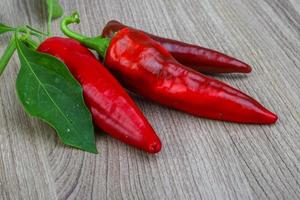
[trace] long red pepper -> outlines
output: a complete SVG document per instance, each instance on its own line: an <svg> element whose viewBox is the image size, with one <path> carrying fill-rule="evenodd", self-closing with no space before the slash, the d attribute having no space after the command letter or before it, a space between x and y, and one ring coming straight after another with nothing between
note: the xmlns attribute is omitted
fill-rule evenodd
<svg viewBox="0 0 300 200"><path fill-rule="evenodd" d="M186 66L188 66L198 71L205 73L230 73L234 72L247 73L251 73L252 69L249 65L239 60L224 54L217 51L206 48L196 45L190 44L175 40L161 37L142 31L153 39L158 42L168 50L177 61ZM110 20L106 25L102 32L102 36L112 38L116 32L124 28L129 27L115 20Z"/></svg>
<svg viewBox="0 0 300 200"><path fill-rule="evenodd" d="M83 46L78 42L76 40L56 37L48 39L41 44L38 49L39 52L50 54L62 60L67 66L76 79L79 81L83 88L84 99L92 114L95 124L103 130L119 140L151 153L156 153L160 151L161 147L161 142L150 125L137 106L118 82L87 48Z"/></svg>
<svg viewBox="0 0 300 200"><path fill-rule="evenodd" d="M79 17L76 12L72 16L64 18L61 27L63 32L70 37L74 38L83 44L98 51L99 54L105 58L104 63L119 79L128 89L136 93L149 99L169 107L174 108L198 116L214 119L242 123L271 124L276 122L277 116L265 108L254 99L222 82L205 76L202 74L184 66L176 61L165 48L145 34L134 29L129 28L125 28L116 33L114 37L110 40L102 37L90 38L80 35L68 29L67 25L74 22L79 23Z"/></svg>

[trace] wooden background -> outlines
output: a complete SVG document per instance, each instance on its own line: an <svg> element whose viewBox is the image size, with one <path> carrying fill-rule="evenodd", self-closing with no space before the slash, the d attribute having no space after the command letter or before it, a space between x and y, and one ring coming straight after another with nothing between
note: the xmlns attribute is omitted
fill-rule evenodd
<svg viewBox="0 0 300 200"><path fill-rule="evenodd" d="M279 114L279 122L272 126L239 125L197 118L138 99L137 102L162 139L164 146L162 151L157 156L149 155L119 142L106 135L97 135L97 147L101 152L97 156L63 146L57 138L54 130L41 121L28 117L22 109L16 96L15 81L19 66L18 58L14 56L0 80L0 199L180 199L300 199L300 83L300 0L154 0L150 1L132 0L62 0L67 15L76 8L81 14L82 22L77 30L89 35L97 35L108 20L117 19L127 24L161 35L199 44L219 50L244 60L253 66L254 70L250 75L227 75L217 77L255 97L267 107ZM15 26L27 23L45 29L46 9L42 0L0 0L0 21ZM0 37L0 54L4 51L9 35ZM60 34L58 20L54 25L55 34Z"/></svg>

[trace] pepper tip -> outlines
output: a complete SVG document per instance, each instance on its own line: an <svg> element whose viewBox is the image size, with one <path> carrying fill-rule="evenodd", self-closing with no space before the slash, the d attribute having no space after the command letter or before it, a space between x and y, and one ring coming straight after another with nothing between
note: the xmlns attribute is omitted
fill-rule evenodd
<svg viewBox="0 0 300 200"><path fill-rule="evenodd" d="M252 67L250 65L246 65L245 73L251 73L252 71Z"/></svg>
<svg viewBox="0 0 300 200"><path fill-rule="evenodd" d="M277 122L278 118L278 116L274 113L270 111L269 110L267 114L266 112L265 119L262 124L273 124Z"/></svg>
<svg viewBox="0 0 300 200"><path fill-rule="evenodd" d="M162 146L160 141L156 142L154 142L150 143L148 147L147 152L154 154L159 152L160 151Z"/></svg>
<svg viewBox="0 0 300 200"><path fill-rule="evenodd" d="M273 113L273 118L272 116L271 124L276 123L278 119L278 116L277 115Z"/></svg>

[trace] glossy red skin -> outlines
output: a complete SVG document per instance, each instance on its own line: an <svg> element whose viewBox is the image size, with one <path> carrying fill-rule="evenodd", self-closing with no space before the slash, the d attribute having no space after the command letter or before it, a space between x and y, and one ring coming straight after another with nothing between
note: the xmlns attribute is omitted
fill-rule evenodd
<svg viewBox="0 0 300 200"><path fill-rule="evenodd" d="M277 116L266 109L254 99L222 82L206 76L181 64L173 58L165 48L145 34L134 29L124 28L117 33L112 39L110 45L106 51L105 64L119 79L128 89L146 98L166 106L173 108L198 116L213 119L242 123L265 124L272 124L277 120Z"/></svg>
<svg viewBox="0 0 300 200"><path fill-rule="evenodd" d="M206 48L199 46L186 43L166 38L159 37L149 33L142 31L153 39L158 42L168 50L177 61L186 66L188 66L198 71L205 73L232 73L236 72L245 73L251 73L252 69L249 65L239 60L219 52ZM110 20L106 25L102 32L102 36L112 38L116 32L122 29L127 27L127 26L115 20Z"/></svg>
<svg viewBox="0 0 300 200"><path fill-rule="evenodd" d="M95 124L104 131L116 138L126 143L151 153L156 153L160 151L161 147L161 143L158 137L142 113L124 89L110 73L97 59L88 49L75 40L56 37L48 39L41 44L38 49L39 52L50 54L62 60L67 66L76 79L79 81L83 88L83 93L85 102L90 110Z"/></svg>

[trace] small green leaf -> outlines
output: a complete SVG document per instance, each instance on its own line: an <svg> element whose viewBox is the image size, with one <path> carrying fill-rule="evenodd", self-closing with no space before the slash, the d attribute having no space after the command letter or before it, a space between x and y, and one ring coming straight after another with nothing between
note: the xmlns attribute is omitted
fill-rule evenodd
<svg viewBox="0 0 300 200"><path fill-rule="evenodd" d="M54 19L56 19L62 16L64 12L63 8L62 7L59 2L59 0L46 0L48 13L48 34L52 33L51 32L51 21Z"/></svg>
<svg viewBox="0 0 300 200"><path fill-rule="evenodd" d="M64 11L62 7L59 2L59 0L46 0L47 5L48 9L48 15L52 14L51 15L51 20L54 19L56 19L62 16L64 12Z"/></svg>
<svg viewBox="0 0 300 200"><path fill-rule="evenodd" d="M56 131L62 142L68 145L93 153L97 153L95 142L94 133L91 115L84 103L83 98L82 89L78 82L74 79L63 62L52 56L40 53L30 49L20 40L16 40L16 45L21 65L21 67L16 82L17 92L24 109L32 116L37 117L50 124Z"/></svg>
<svg viewBox="0 0 300 200"><path fill-rule="evenodd" d="M0 23L0 35L7 32L13 31L16 29L14 28L10 27L4 24Z"/></svg>

